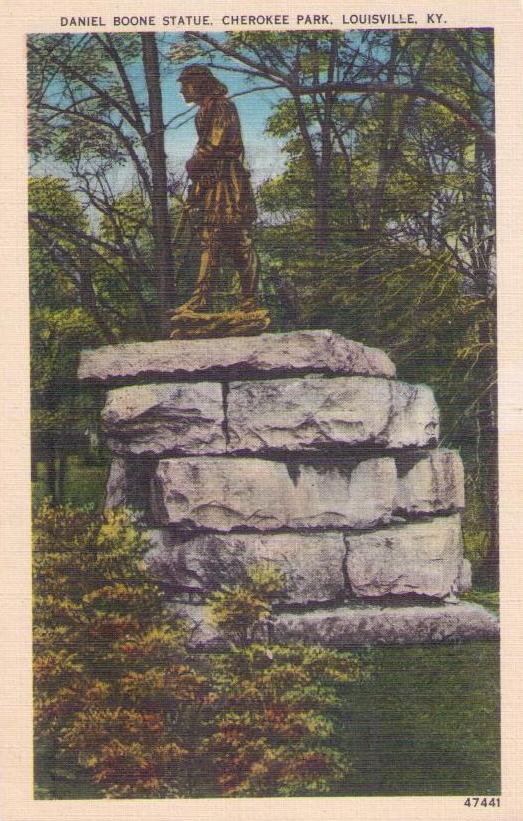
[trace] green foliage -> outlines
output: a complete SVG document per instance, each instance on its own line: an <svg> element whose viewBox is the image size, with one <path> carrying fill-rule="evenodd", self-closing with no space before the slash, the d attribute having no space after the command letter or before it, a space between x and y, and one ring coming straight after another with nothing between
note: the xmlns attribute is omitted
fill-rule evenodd
<svg viewBox="0 0 523 821"><path fill-rule="evenodd" d="M66 263L72 261L85 264L85 260L80 260L77 247L70 233L75 230L85 231L88 227L88 221L81 203L71 190L69 182L61 178L47 175L29 178L28 200L30 212L42 214L56 222L54 227L30 224L29 238L30 252L30 282L31 306L37 308L59 308L69 306L74 298L75 286L67 272ZM62 265L49 249L52 243L60 247L62 254Z"/></svg>
<svg viewBox="0 0 523 821"><path fill-rule="evenodd" d="M43 506L34 521L34 634L35 726L38 742L57 746L55 766L69 762L73 773L79 768L87 772L108 797L164 797L177 795L187 785L187 769L197 736L197 729L210 700L206 679L188 664L185 650L186 632L182 623L166 624L162 594L146 575L142 555L148 543L139 535L125 511L112 511L101 517L86 510Z"/></svg>
<svg viewBox="0 0 523 821"><path fill-rule="evenodd" d="M51 219L53 223L33 222L30 226L31 355L31 389L32 411L31 422L34 458L45 460L47 467L47 495L55 501L62 495L67 454L86 450L85 433L88 428L96 430L98 426L98 406L92 395L80 388L75 381L78 353L83 346L98 344L105 338L100 323L78 296L83 287L75 272L81 269L87 277L92 260L82 254L74 240L74 233L87 231L87 220L81 204L65 180L50 176L30 179L29 190L30 212ZM62 476L55 475L57 459Z"/></svg>
<svg viewBox="0 0 523 821"><path fill-rule="evenodd" d="M99 509L104 496L107 479L108 467L104 457L93 458L93 464L87 463L85 456L74 455L69 458L67 474L64 483L62 503L77 507L88 507L92 509ZM38 510L46 497L45 466L38 462L32 487L32 501L34 511Z"/></svg>
<svg viewBox="0 0 523 821"><path fill-rule="evenodd" d="M284 574L268 562L251 566L246 582L212 594L209 598L210 619L231 639L229 652L212 658L212 678L217 700L216 727L203 743L203 753L213 764L214 777L224 794L237 796L316 795L329 791L335 783L348 778L351 771L350 763L327 745L333 733L333 724L325 717L325 711L338 705L337 689L340 685L361 681L365 675L360 661L352 654L341 654L321 648L301 646L285 647L269 643L271 604L284 587Z"/></svg>
<svg viewBox="0 0 523 821"><path fill-rule="evenodd" d="M487 582L487 578L483 578L480 569L488 553L490 537L486 506L481 491L481 484L478 478L471 472L466 485L466 506L462 516L464 547L464 555L471 561L474 571L474 578L477 585Z"/></svg>
<svg viewBox="0 0 523 821"><path fill-rule="evenodd" d="M163 122L162 93L159 72L153 69L145 53L157 55L157 35L99 34L79 35L33 35L28 38L28 67L30 146L32 157L48 168L63 168L72 189L81 201L84 226L72 225L42 210L30 210L32 230L39 233L51 257L75 283L78 301L93 315L107 342L115 342L120 334L129 338L158 336L158 322L168 308L166 286L172 277L171 239L168 222L168 183L164 160L164 128L154 124ZM162 81L167 79L173 67L160 56ZM71 253L65 246L64 240L73 245ZM122 171L117 181L116 170ZM122 189L121 178L127 180Z"/></svg>
<svg viewBox="0 0 523 821"><path fill-rule="evenodd" d="M78 162L103 159L108 164L121 163L126 154L114 129L109 128L106 123L116 112L116 104L125 105L127 100L117 68L106 48L102 38L89 36L42 34L31 36L29 44L28 67L30 110L30 147L33 154L40 157L50 155L64 162ZM118 51L123 65L136 61L140 54L140 38L113 34L110 39ZM85 77L100 90L97 94L83 82ZM67 99L74 99L77 104L73 107L66 104Z"/></svg>
<svg viewBox="0 0 523 821"><path fill-rule="evenodd" d="M328 744L335 728L324 712L339 704L337 693L338 685L356 682L363 678L361 663L352 655L298 645L291 647L254 643L242 648L232 646L228 653L212 658L213 680L217 695L216 730L204 741L203 752L213 764L214 776L224 795L237 796L316 795L328 792L339 780L346 780L351 772L351 764Z"/></svg>
<svg viewBox="0 0 523 821"><path fill-rule="evenodd" d="M267 625L271 614L271 601L284 590L285 582L283 573L271 563L261 563L250 566L245 583L232 586L226 586L209 596L209 607L211 622L230 639L245 647L252 641L257 631Z"/></svg>

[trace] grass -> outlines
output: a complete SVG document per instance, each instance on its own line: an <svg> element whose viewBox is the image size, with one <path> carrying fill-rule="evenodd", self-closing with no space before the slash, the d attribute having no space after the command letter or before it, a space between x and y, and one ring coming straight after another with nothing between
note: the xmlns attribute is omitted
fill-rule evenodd
<svg viewBox="0 0 523 821"><path fill-rule="evenodd" d="M499 592L495 591L487 591L482 589L480 590L474 590L460 596L462 599L476 603L497 614L499 614Z"/></svg>
<svg viewBox="0 0 523 821"><path fill-rule="evenodd" d="M337 749L345 752L354 765L354 776L335 794L368 796L407 795L497 795L500 791L499 658L498 642L475 642L466 644L384 648L370 653L373 669L371 681L346 690L346 707L335 715Z"/></svg>

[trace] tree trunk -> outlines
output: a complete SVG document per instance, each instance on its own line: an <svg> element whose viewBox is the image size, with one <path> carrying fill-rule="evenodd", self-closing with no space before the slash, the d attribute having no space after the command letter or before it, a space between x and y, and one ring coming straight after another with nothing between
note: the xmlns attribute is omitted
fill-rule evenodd
<svg viewBox="0 0 523 821"><path fill-rule="evenodd" d="M50 500L51 506L56 506L57 502L56 461L55 462L56 452L55 444L53 438L48 436L45 445L46 484L46 495Z"/></svg>
<svg viewBox="0 0 523 821"><path fill-rule="evenodd" d="M149 103L150 121L150 132L148 136L146 147L151 169L152 191L151 203L152 207L153 229L155 244L155 259L160 319L160 332L162 337L168 336L169 322L167 315L170 298L172 299L174 285L173 281L174 269L171 242L171 228L168 204L167 170L165 148L165 130L159 67L159 58L155 33L141 34L144 71Z"/></svg>
<svg viewBox="0 0 523 821"><path fill-rule="evenodd" d="M393 106L393 95L386 92L384 106L383 123L379 153L376 183L372 197L369 218L369 238L371 243L375 241L381 233L383 222L383 212L385 196L393 159L390 148L390 144L392 132ZM394 80L398 48L398 32L392 32L390 54L387 69L387 83L392 84Z"/></svg>
<svg viewBox="0 0 523 821"><path fill-rule="evenodd" d="M60 452L58 456L57 490L57 504L64 504L65 498L65 485L68 457L66 452Z"/></svg>
<svg viewBox="0 0 523 821"><path fill-rule="evenodd" d="M331 191L330 182L333 154L333 107L336 93L328 90L325 94L322 117L318 106L318 118L320 122L321 138L321 149L316 180L315 201L316 213L315 228L317 249L321 252L325 251L329 243L331 226L330 221ZM333 82L338 56L338 33L334 32L331 36L329 63L327 71L327 82ZM314 79L319 82L319 73ZM316 106L316 97L314 101Z"/></svg>
<svg viewBox="0 0 523 821"><path fill-rule="evenodd" d="M329 218L329 202L330 196L328 180L328 172L325 168L321 168L316 182L315 195L315 225L314 230L316 241L316 246L319 252L325 251L328 245L330 229Z"/></svg>
<svg viewBox="0 0 523 821"><path fill-rule="evenodd" d="M323 119L321 126L321 153L317 176L315 182L315 230L317 247L320 252L324 251L329 243L331 226L330 221L331 192L330 181L333 154L332 135L332 94L329 94L325 104Z"/></svg>

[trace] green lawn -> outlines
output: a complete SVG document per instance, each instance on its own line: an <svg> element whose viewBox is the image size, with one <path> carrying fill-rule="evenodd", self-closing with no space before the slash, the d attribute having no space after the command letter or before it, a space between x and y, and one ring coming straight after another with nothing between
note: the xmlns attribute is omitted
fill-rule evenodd
<svg viewBox="0 0 523 821"><path fill-rule="evenodd" d="M379 649L370 655L374 669L370 682L346 690L346 707L336 715L337 747L346 751L355 768L352 780L336 794L364 795L368 796L403 795L500 794L499 733L499 647L496 641L464 644Z"/></svg>

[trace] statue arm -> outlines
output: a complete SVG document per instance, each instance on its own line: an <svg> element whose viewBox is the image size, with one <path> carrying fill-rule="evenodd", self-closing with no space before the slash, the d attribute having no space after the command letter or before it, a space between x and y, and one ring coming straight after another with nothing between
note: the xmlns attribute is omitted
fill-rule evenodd
<svg viewBox="0 0 523 821"><path fill-rule="evenodd" d="M235 111L233 104L223 98L215 100L197 146L196 152L199 156L207 158L216 157L221 157L224 150L230 142L235 123L235 119L234 115Z"/></svg>
<svg viewBox="0 0 523 821"><path fill-rule="evenodd" d="M208 113L203 125L198 143L194 153L186 165L189 176L194 179L210 171L211 165L209 161L222 158L238 127L234 106L226 100L216 100Z"/></svg>

